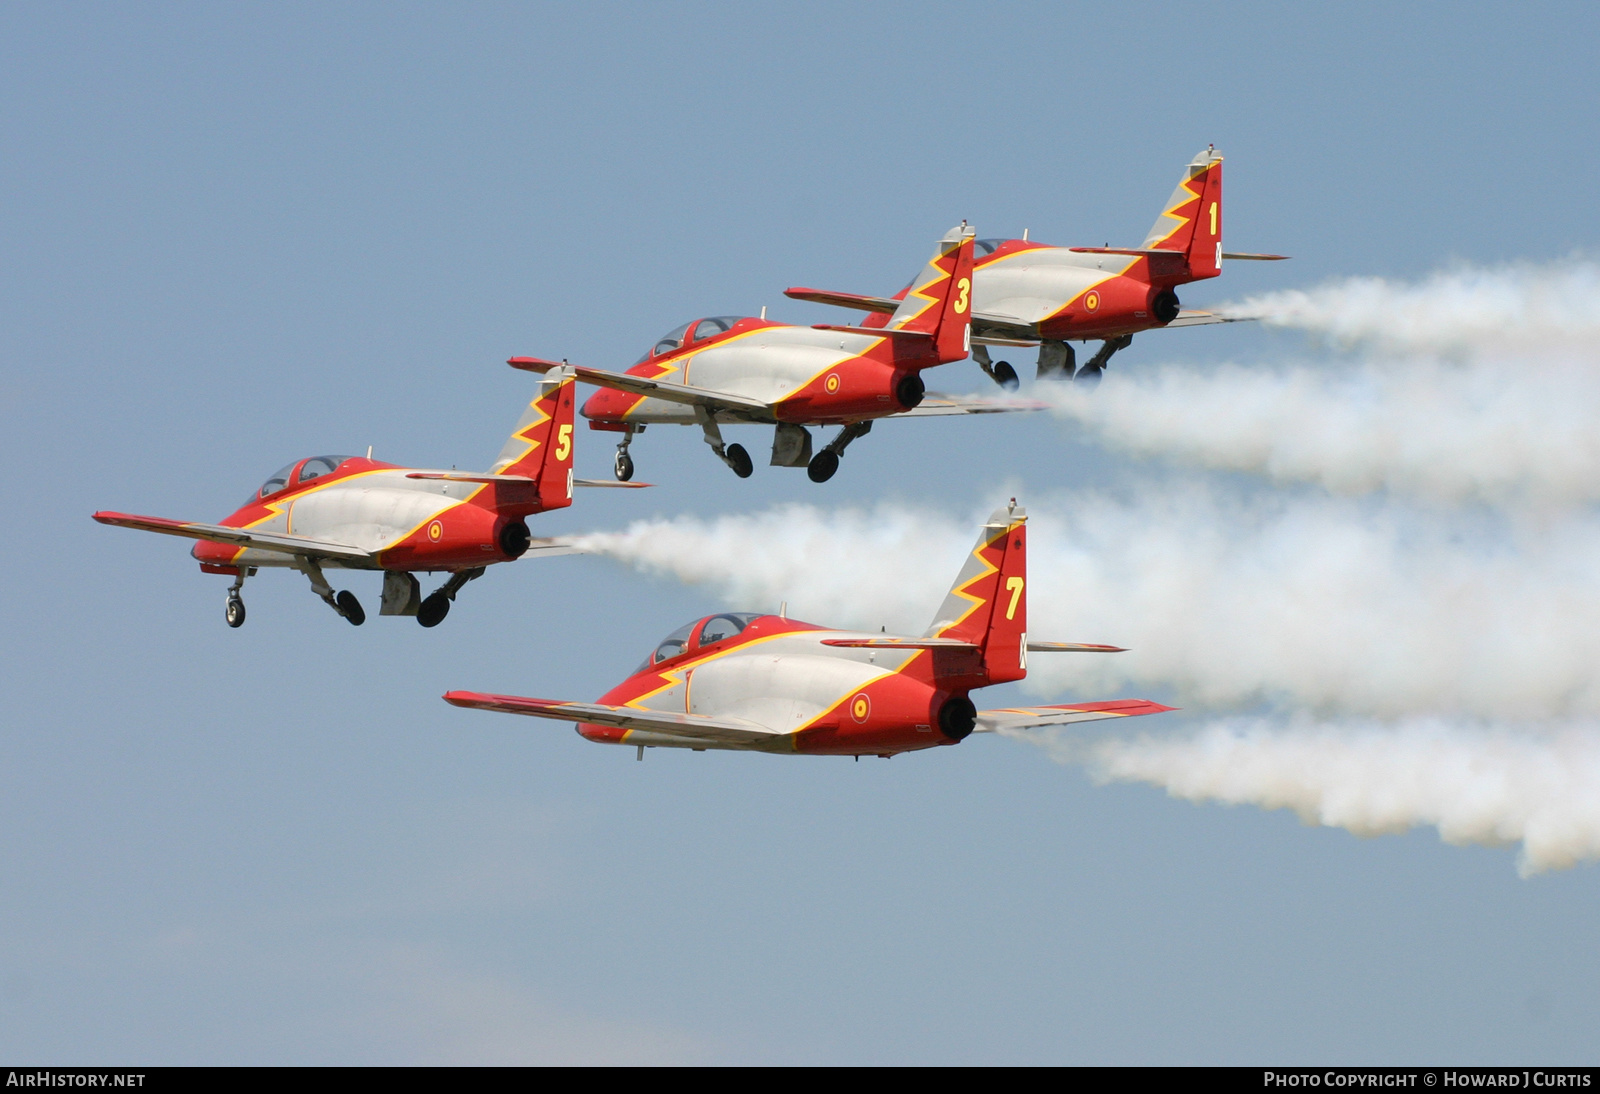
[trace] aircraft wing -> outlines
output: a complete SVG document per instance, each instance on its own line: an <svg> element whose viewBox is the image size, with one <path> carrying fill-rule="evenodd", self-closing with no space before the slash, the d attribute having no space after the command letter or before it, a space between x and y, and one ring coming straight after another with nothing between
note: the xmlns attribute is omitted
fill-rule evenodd
<svg viewBox="0 0 1600 1094"><path fill-rule="evenodd" d="M92 515L100 523L237 546L304 556L316 559L377 563L377 554L355 546L280 533L267 533L216 525L102 511Z"/></svg>
<svg viewBox="0 0 1600 1094"><path fill-rule="evenodd" d="M918 416L938 416L1047 410L1048 405L1039 401L996 398L977 396L956 397L928 391L917 407L890 415L891 419Z"/></svg>
<svg viewBox="0 0 1600 1094"><path fill-rule="evenodd" d="M649 379L643 377L580 366L566 365L575 371L578 379L591 384L607 387L640 396L657 398L681 404L705 407L712 411L754 412L764 415L771 415L771 404L747 396ZM508 362L512 367L535 372L544 372L557 367L563 367L563 363L531 358L512 358Z"/></svg>
<svg viewBox="0 0 1600 1094"><path fill-rule="evenodd" d="M975 732L992 732L1011 729L1029 729L1091 721L1154 714L1178 709L1145 700L1113 700L1093 703L997 709L978 712Z"/></svg>
<svg viewBox="0 0 1600 1094"><path fill-rule="evenodd" d="M577 722L640 730L692 739L724 741L731 743L759 743L780 735L756 723L736 718L717 718L701 715L642 710L630 707L588 703L580 703L452 690L443 696L446 701L457 706L533 716L562 721Z"/></svg>

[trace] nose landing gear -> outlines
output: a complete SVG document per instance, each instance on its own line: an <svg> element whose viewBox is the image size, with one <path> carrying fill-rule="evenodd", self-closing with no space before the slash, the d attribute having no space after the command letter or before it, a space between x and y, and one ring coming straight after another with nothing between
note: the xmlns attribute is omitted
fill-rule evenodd
<svg viewBox="0 0 1600 1094"><path fill-rule="evenodd" d="M234 582L228 589L225 608L225 618L229 627L238 628L245 622L246 612L241 593L242 587L247 571L241 567L238 571Z"/></svg>
<svg viewBox="0 0 1600 1094"><path fill-rule="evenodd" d="M614 474L618 481L625 482L630 481L634 473L634 464L628 450L635 432L642 431L642 427L628 427L624 433L623 439L619 442L614 462Z"/></svg>

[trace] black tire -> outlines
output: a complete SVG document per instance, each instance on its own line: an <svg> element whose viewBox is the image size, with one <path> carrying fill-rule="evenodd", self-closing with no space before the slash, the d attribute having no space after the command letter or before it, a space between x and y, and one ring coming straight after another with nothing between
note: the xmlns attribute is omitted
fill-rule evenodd
<svg viewBox="0 0 1600 1094"><path fill-rule="evenodd" d="M356 596L346 589L338 593L335 598L336 603L344 616L353 626L361 626L365 621L365 612Z"/></svg>
<svg viewBox="0 0 1600 1094"><path fill-rule="evenodd" d="M1014 368L1006 360L994 364L992 374L995 381L999 386L1008 391L1016 391L1019 386L1019 378Z"/></svg>
<svg viewBox="0 0 1600 1094"><path fill-rule="evenodd" d="M835 453L825 449L814 456L807 466L807 473L811 481L818 483L827 482L836 472L839 465L839 456Z"/></svg>
<svg viewBox="0 0 1600 1094"><path fill-rule="evenodd" d="M246 617L246 610L242 599L230 596L227 600L225 610L225 618L230 628L238 628L244 624Z"/></svg>
<svg viewBox="0 0 1600 1094"><path fill-rule="evenodd" d="M742 445L736 443L728 446L725 450L726 459L729 465L736 475L742 479L750 477L753 471L753 463L747 452Z"/></svg>
<svg viewBox="0 0 1600 1094"><path fill-rule="evenodd" d="M450 599L441 593L434 593L424 599L418 610L417 619L420 625L426 628L432 628L442 622L449 612L451 604Z"/></svg>
<svg viewBox="0 0 1600 1094"><path fill-rule="evenodd" d="M624 482L631 481L634 473L634 464L629 453L619 451L616 455L614 462L614 473L617 480Z"/></svg>
<svg viewBox="0 0 1600 1094"><path fill-rule="evenodd" d="M1103 377L1103 368L1090 368L1086 366L1078 371L1073 378L1074 382L1092 390L1098 385Z"/></svg>

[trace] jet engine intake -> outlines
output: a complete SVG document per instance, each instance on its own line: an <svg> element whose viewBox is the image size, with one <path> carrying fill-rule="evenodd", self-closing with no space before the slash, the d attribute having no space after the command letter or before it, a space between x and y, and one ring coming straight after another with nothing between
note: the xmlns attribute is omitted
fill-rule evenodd
<svg viewBox="0 0 1600 1094"><path fill-rule="evenodd" d="M955 695L947 699L940 707L937 716L937 722L942 733L953 741L962 741L972 733L976 725L976 707L966 695Z"/></svg>
<svg viewBox="0 0 1600 1094"><path fill-rule="evenodd" d="M501 552L511 559L516 559L526 552L530 545L532 537L529 528L521 519L509 521L502 527L498 535L498 544Z"/></svg>
<svg viewBox="0 0 1600 1094"><path fill-rule="evenodd" d="M1170 289L1162 289L1151 296L1149 307L1151 315L1160 323L1164 325L1170 323L1178 317L1181 307L1178 296Z"/></svg>
<svg viewBox="0 0 1600 1094"><path fill-rule="evenodd" d="M912 372L904 375L897 382L894 389L895 397L905 410L915 409L922 401L925 393L925 385L919 373Z"/></svg>

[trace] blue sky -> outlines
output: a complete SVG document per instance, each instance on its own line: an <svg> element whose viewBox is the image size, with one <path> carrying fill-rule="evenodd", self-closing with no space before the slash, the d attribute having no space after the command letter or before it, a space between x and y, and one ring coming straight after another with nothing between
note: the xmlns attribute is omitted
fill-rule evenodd
<svg viewBox="0 0 1600 1094"><path fill-rule="evenodd" d="M503 360L525 353L617 368L690 316L759 311L798 322L838 316L781 297L793 283L879 293L900 287L952 222L1064 244L1136 244L1198 147L1225 152L1228 247L1293 254L1293 263L1240 267L1183 295L1198 306L1351 274L1412 278L1449 265L1549 261L1595 250L1597 16L1590 5L934 5L196 6L11 5L0 12L0 439L8 460L0 770L0 1056L43 1061L392 1063L553 1061L983 1063L1593 1060L1600 877L1593 866L1519 880L1512 849L1446 846L1431 829L1365 840L1280 813L1179 802L1148 786L1100 785L1024 744L992 738L883 763L630 752L587 745L562 726L458 711L436 697L454 687L591 699L625 673L661 634L720 605L711 593L586 557L503 566L467 588L441 628L376 617L354 630L314 600L298 575L265 574L246 587L251 621L236 633L222 623L223 579L199 575L180 542L92 525L101 507L213 521L291 457L340 450L423 466L483 466L495 455L533 385ZM882 499L977 515L1014 492L1037 508L1067 490L1127 488L1126 459L1045 418L890 423L856 444L825 488L781 468L734 480L690 430L653 429L633 447L648 492L592 491L535 533L619 528L639 517L742 513L789 501L868 506ZM1302 350L1299 336L1243 325L1143 335L1116 363L1261 359ZM579 432L579 474L608 474L609 435ZM981 389L971 365L952 365L934 386ZM376 581L348 581L373 610Z"/></svg>

